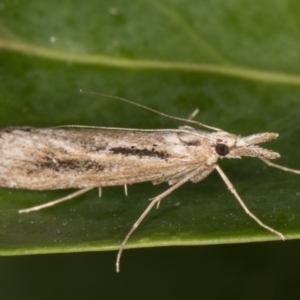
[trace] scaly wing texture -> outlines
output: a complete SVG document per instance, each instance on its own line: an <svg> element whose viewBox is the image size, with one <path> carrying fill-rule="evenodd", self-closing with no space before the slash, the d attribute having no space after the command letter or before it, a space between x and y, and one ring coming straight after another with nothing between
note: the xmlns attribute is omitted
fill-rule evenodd
<svg viewBox="0 0 300 300"><path fill-rule="evenodd" d="M197 136L179 132L149 132L114 130L80 129L40 129L26 127L22 128L6 128L0 131L0 186L33 189L48 189L81 188L118 185L128 184L145 181L152 181L156 183L168 181L173 184L185 175L203 164L207 159L207 151L204 141Z"/></svg>

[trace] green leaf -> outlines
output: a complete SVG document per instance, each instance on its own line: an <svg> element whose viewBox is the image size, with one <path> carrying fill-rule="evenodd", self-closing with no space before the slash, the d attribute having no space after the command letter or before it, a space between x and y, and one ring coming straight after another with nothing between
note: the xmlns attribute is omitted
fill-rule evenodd
<svg viewBox="0 0 300 300"><path fill-rule="evenodd" d="M143 128L175 128L183 124L116 100L82 94L78 90L98 92L126 98L175 116L186 117L196 108L200 108L199 121L237 134L246 135L259 132L278 132L281 137L265 146L282 154L278 163L300 170L299 152L300 78L299 2L245 1L134 1L48 1L18 1L4 0L0 7L0 114L1 126L21 126L26 125L42 127L72 124ZM121 241L148 204L148 199L166 190L168 185L153 186L150 182L129 186L129 196L125 198L122 187L105 187L101 199L95 190L59 206L19 216L18 210L62 197L74 191L35 191L0 188L0 253L4 255L117 249ZM153 210L142 223L128 243L128 248L173 245L192 245L277 240L277 236L263 229L247 216L217 174L213 173L208 178L197 184L188 183L163 200L158 210ZM221 160L220 164L251 211L268 225L285 234L286 238L300 238L299 176L268 167L256 159L245 158L241 160Z"/></svg>

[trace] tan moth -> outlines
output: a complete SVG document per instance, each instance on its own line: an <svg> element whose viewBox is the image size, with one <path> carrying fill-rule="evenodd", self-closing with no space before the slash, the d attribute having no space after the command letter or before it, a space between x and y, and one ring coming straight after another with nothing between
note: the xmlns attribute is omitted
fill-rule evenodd
<svg viewBox="0 0 300 300"><path fill-rule="evenodd" d="M262 227L277 235L284 240L283 234L265 224L248 209L231 182L217 163L219 158L240 158L244 156L257 157L268 165L289 172L300 174L300 171L274 164L270 160L279 158L280 154L270 150L262 148L258 144L277 138L278 133L259 133L243 137L188 119L184 119L171 116L125 99L108 96L139 106L167 117L199 125L211 131L198 130L188 126L182 126L177 129L142 129L78 126L69 126L50 128L16 127L9 127L0 129L0 186L4 187L40 190L49 190L75 188L81 189L63 198L30 208L20 210L19 213L26 213L43 209L74 198L94 188L98 188L101 196L101 188L107 186L124 185L127 195L127 185L140 182L150 181L156 184L168 182L170 186L166 191L152 199L150 203L132 227L121 244L117 256L116 265L117 273L120 269L120 258L128 239L155 205L159 205L160 201L187 181L198 182L204 179L214 170L218 172L225 183L247 214Z"/></svg>

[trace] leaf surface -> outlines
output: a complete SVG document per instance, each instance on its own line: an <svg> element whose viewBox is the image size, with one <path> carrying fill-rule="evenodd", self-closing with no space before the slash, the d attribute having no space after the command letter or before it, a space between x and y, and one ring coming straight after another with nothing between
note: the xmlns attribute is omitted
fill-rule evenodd
<svg viewBox="0 0 300 300"><path fill-rule="evenodd" d="M200 108L199 121L241 135L263 132L278 132L281 137L265 146L282 154L277 163L300 169L299 152L300 79L299 70L299 2L221 1L111 1L18 1L2 1L0 9L0 114L1 126L30 126L43 127L73 124L141 128L176 128L183 124L116 100L82 94L80 90L93 91L126 98L175 116L188 117L196 108ZM117 249L121 241L148 204L148 199L167 189L166 183L155 187L150 182L129 186L129 196L125 198L122 187L105 188L101 199L95 190L69 202L42 211L19 215L18 210L62 197L74 191L35 191L0 188L0 253L4 255ZM261 228L247 216L217 174L212 175L198 184L188 183L163 200L159 209L152 211L131 238L128 247L233 243L274 240L279 238ZM239 160L221 160L220 164L251 211L267 224L291 238L300 237L299 176L268 167L252 158Z"/></svg>

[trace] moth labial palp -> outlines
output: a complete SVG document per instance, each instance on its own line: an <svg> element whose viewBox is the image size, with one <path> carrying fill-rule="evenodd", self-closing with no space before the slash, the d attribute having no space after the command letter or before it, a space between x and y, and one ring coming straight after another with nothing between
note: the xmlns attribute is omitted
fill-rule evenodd
<svg viewBox="0 0 300 300"><path fill-rule="evenodd" d="M244 156L257 157L268 165L289 172L300 174L300 171L288 168L275 164L270 161L281 156L277 153L256 145L277 138L278 133L261 133L243 137L191 120L174 117L164 114L122 98L112 97L150 110L165 116L205 127L211 131L198 130L188 126L182 126L177 129L143 129L100 127L80 126L68 126L52 128L12 127L0 129L0 186L4 187L40 190L49 190L73 188L81 189L76 192L60 199L26 209L21 209L18 213L26 213L43 209L74 198L94 188L98 188L101 197L101 187L123 185L127 196L127 185L140 182L151 181L155 184L168 182L170 186L166 191L153 198L145 210L133 225L121 244L117 255L116 268L119 273L121 255L127 242L132 234L155 205L159 205L162 199L188 181L199 182L209 175L213 170L217 171L230 191L235 197L247 214L262 227L277 235L284 240L283 234L265 224L249 210L228 178L217 163L219 158L240 158Z"/></svg>

